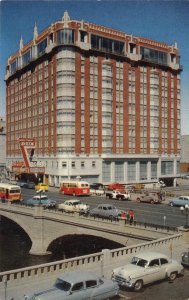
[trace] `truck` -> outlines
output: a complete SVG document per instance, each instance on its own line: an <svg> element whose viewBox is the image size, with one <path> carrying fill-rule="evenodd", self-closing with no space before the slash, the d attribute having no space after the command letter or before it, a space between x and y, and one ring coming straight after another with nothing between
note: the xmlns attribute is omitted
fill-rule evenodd
<svg viewBox="0 0 189 300"><path fill-rule="evenodd" d="M114 190L116 191L106 191L106 198L112 199L123 200L130 200L130 193L126 191L121 191L123 192L118 191Z"/></svg>
<svg viewBox="0 0 189 300"><path fill-rule="evenodd" d="M153 204L160 203L165 200L165 193L164 193L160 191L143 191L141 194L136 197L136 201L139 202L145 202Z"/></svg>

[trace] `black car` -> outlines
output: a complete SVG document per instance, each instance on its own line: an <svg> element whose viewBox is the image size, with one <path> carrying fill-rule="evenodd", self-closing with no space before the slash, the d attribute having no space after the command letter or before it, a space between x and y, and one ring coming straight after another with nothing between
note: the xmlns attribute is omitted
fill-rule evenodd
<svg viewBox="0 0 189 300"><path fill-rule="evenodd" d="M33 182L29 182L17 181L17 183L16 184L21 187L23 188L34 189L35 187L35 183Z"/></svg>
<svg viewBox="0 0 189 300"><path fill-rule="evenodd" d="M189 251L182 253L181 262L181 264L185 267L189 267Z"/></svg>
<svg viewBox="0 0 189 300"><path fill-rule="evenodd" d="M101 183L93 183L91 184L90 185L90 189L95 189L96 190L100 189L104 189L104 185Z"/></svg>

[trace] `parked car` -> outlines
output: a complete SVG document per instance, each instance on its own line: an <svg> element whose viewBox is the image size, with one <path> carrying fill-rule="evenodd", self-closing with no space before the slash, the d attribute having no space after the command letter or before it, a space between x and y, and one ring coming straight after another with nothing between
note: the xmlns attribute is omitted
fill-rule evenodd
<svg viewBox="0 0 189 300"><path fill-rule="evenodd" d="M27 199L23 200L22 203L23 204L29 205L31 206L35 206L40 205L45 207L46 208L52 208L56 207L56 201L50 199L45 195L35 195L34 197Z"/></svg>
<svg viewBox="0 0 189 300"><path fill-rule="evenodd" d="M189 205L189 196L178 196L180 197L176 197L169 201L169 205L172 206L182 206Z"/></svg>
<svg viewBox="0 0 189 300"><path fill-rule="evenodd" d="M39 183L35 186L35 190L41 190L48 191L49 187L47 184L43 183Z"/></svg>
<svg viewBox="0 0 189 300"><path fill-rule="evenodd" d="M90 207L89 206L89 205L84 203L79 200L73 199L69 200L67 200L63 203L58 204L58 209L66 212L75 212L86 213L88 212Z"/></svg>
<svg viewBox="0 0 189 300"><path fill-rule="evenodd" d="M160 203L165 200L165 193L152 191L144 191L139 195L137 196L136 201L141 202L145 202L149 203L154 204Z"/></svg>
<svg viewBox="0 0 189 300"><path fill-rule="evenodd" d="M90 210L89 213L90 216L95 216L107 218L114 219L120 219L123 212L124 211L122 211L118 209L113 205L109 204L101 204L97 206L97 207Z"/></svg>
<svg viewBox="0 0 189 300"><path fill-rule="evenodd" d="M29 296L25 296L25 300L53 300L51 299L58 300L81 300L88 299L99 300L103 300L111 298L119 294L119 288L118 284L110 279L102 278L94 274L89 272L79 271L74 271L72 272L68 272L63 274L63 276L57 278L54 285L48 289L39 291Z"/></svg>
<svg viewBox="0 0 189 300"><path fill-rule="evenodd" d="M34 189L35 187L35 183L33 182L29 182L17 181L17 185L18 185L23 188Z"/></svg>
<svg viewBox="0 0 189 300"><path fill-rule="evenodd" d="M127 287L128 288L132 288L136 291L140 291L143 287L143 285L149 284L154 282L168 278L172 281L175 280L178 275L182 275L184 271L183 266L178 262L174 260L170 259L165 255L157 252L150 252L146 251L137 254L137 256L134 256L129 264L117 268L113 270L112 279L117 282L119 286Z"/></svg>
<svg viewBox="0 0 189 300"><path fill-rule="evenodd" d="M130 193L124 190L122 192L118 191L114 190L116 191L110 191L106 192L106 198L112 199L123 200L130 200Z"/></svg>
<svg viewBox="0 0 189 300"><path fill-rule="evenodd" d="M182 253L181 260L181 264L185 267L189 267L189 251L185 251L187 252Z"/></svg>

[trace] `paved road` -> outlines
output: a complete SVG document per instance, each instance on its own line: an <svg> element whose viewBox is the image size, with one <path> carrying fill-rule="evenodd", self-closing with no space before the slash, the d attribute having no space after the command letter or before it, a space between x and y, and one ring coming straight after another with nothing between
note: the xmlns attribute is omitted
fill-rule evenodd
<svg viewBox="0 0 189 300"><path fill-rule="evenodd" d="M189 280L189 269L185 269L185 271L184 276L179 277L173 282L167 281L167 280L155 283L148 286L144 287L143 291L142 291L138 293L130 291L131 292L125 291L121 291L120 295L122 296L121 299L126 299L147 300L178 300L188 300L189 298L189 290L188 286Z"/></svg>
<svg viewBox="0 0 189 300"><path fill-rule="evenodd" d="M89 204L91 208L92 208L102 203L112 203L118 208L125 210L133 209L135 213L135 220L141 222L145 222L160 225L165 225L175 227L177 227L185 225L185 216L181 214L179 207L172 207L168 206L168 199L166 199L165 203L159 204L139 203L135 201L137 195L133 194L132 197L133 200L129 201L123 201L108 199L104 196L88 196L79 197L80 200L84 202ZM50 188L49 193L48 191L49 198L56 200L58 204L65 201L65 200L75 198L73 197L60 194L56 188ZM35 190L22 189L23 195L24 198L28 198L35 194Z"/></svg>

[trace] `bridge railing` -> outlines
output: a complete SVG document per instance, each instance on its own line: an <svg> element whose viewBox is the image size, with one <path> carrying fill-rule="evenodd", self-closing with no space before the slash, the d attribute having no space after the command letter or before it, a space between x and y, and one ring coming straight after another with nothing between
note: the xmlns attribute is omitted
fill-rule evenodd
<svg viewBox="0 0 189 300"><path fill-rule="evenodd" d="M39 265L18 269L2 272L0 274L0 287L7 282L11 285L16 285L21 283L21 281L34 280L38 278L45 278L49 276L53 278L67 271L77 270L75 269L91 270L95 271L101 275L105 275L110 277L111 271L114 267L119 266L128 262L133 254L140 251L153 250L161 250L161 252L165 253L169 252L170 247L173 247L174 244L178 243L182 235L178 233L173 235L172 235L165 238L161 238L153 241L130 246L124 247L118 249L110 250L103 250L100 252L88 255L58 261Z"/></svg>
<svg viewBox="0 0 189 300"><path fill-rule="evenodd" d="M106 219L101 217L97 217L88 215L80 215L76 212L63 212L59 210L55 209L50 209L46 208L45 210L44 208L44 213L57 215L56 216L56 217L64 215L67 216L77 217L87 219L100 220L104 222L111 223L125 222L125 225L130 226L134 226L135 227L152 229L158 231L158 230L163 231L169 233L174 233L178 232L178 228L166 225L154 224L155 223L142 222L135 220L134 221L131 225L129 221L130 220L116 219ZM7 207L7 206L15 211L23 210L24 211L29 210L30 214L35 210L35 207L33 207L23 204L20 205L11 203L0 203L2 206Z"/></svg>

